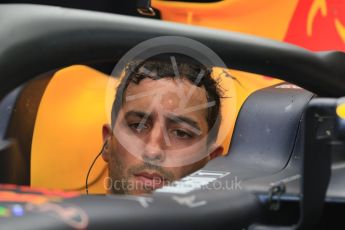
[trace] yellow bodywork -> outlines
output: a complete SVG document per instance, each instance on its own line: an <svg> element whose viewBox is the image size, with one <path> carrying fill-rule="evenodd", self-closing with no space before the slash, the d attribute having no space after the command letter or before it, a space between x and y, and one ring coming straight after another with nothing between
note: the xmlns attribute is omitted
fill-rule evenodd
<svg viewBox="0 0 345 230"><path fill-rule="evenodd" d="M186 2L159 0L152 0L152 6L160 11L162 20L171 21L186 24L194 25L240 32L264 37L268 37L280 41L284 38L291 19L299 0L288 0L284 1L270 0L225 0L217 2L205 3Z"/></svg>

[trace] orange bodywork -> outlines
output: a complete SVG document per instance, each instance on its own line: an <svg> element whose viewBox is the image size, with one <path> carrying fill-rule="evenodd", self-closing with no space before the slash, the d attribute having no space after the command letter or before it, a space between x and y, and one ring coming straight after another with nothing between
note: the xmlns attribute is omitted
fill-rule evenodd
<svg viewBox="0 0 345 230"><path fill-rule="evenodd" d="M340 50L345 51L345 2L342 0L290 0L286 1L268 0L226 0L208 3L202 3L162 0L152 0L153 7L159 10L163 20L187 24L240 32L292 43L313 50Z"/></svg>
<svg viewBox="0 0 345 230"><path fill-rule="evenodd" d="M152 0L152 5L160 11L163 20L177 22L187 24L227 30L266 37L278 40L283 40L290 20L292 17L297 4L298 0L281 1L273 0L227 0L209 3L192 3L173 1Z"/></svg>

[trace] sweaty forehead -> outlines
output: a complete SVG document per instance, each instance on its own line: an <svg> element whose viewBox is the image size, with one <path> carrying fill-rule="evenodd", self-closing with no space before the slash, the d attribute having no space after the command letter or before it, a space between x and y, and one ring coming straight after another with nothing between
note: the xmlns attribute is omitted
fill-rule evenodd
<svg viewBox="0 0 345 230"><path fill-rule="evenodd" d="M178 113L188 113L194 115L198 114L202 115L206 115L205 105L207 104L207 99L205 87L198 87L194 85L186 79L179 79L165 78L157 80L153 80L148 78L142 80L139 84L131 83L129 84L124 96L124 106L128 109L134 109L137 107L141 109L145 108L149 110L149 106L159 106L164 109Z"/></svg>

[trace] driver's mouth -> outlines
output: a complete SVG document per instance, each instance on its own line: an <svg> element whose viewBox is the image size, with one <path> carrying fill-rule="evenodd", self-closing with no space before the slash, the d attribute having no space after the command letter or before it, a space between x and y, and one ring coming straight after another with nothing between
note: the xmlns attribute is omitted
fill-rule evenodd
<svg viewBox="0 0 345 230"><path fill-rule="evenodd" d="M156 172L152 172L142 171L143 172L136 173L134 174L135 178L136 181L140 183L138 184L144 186L147 188L153 189L153 190L161 187L165 185L166 180L162 175Z"/></svg>

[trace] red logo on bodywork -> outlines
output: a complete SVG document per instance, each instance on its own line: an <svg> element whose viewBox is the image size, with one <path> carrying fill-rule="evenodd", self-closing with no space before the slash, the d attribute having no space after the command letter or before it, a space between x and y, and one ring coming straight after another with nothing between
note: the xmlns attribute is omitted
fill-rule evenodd
<svg viewBox="0 0 345 230"><path fill-rule="evenodd" d="M300 0L291 21L284 41L305 47L305 48L313 50L341 50L345 51L345 1L341 0Z"/></svg>

